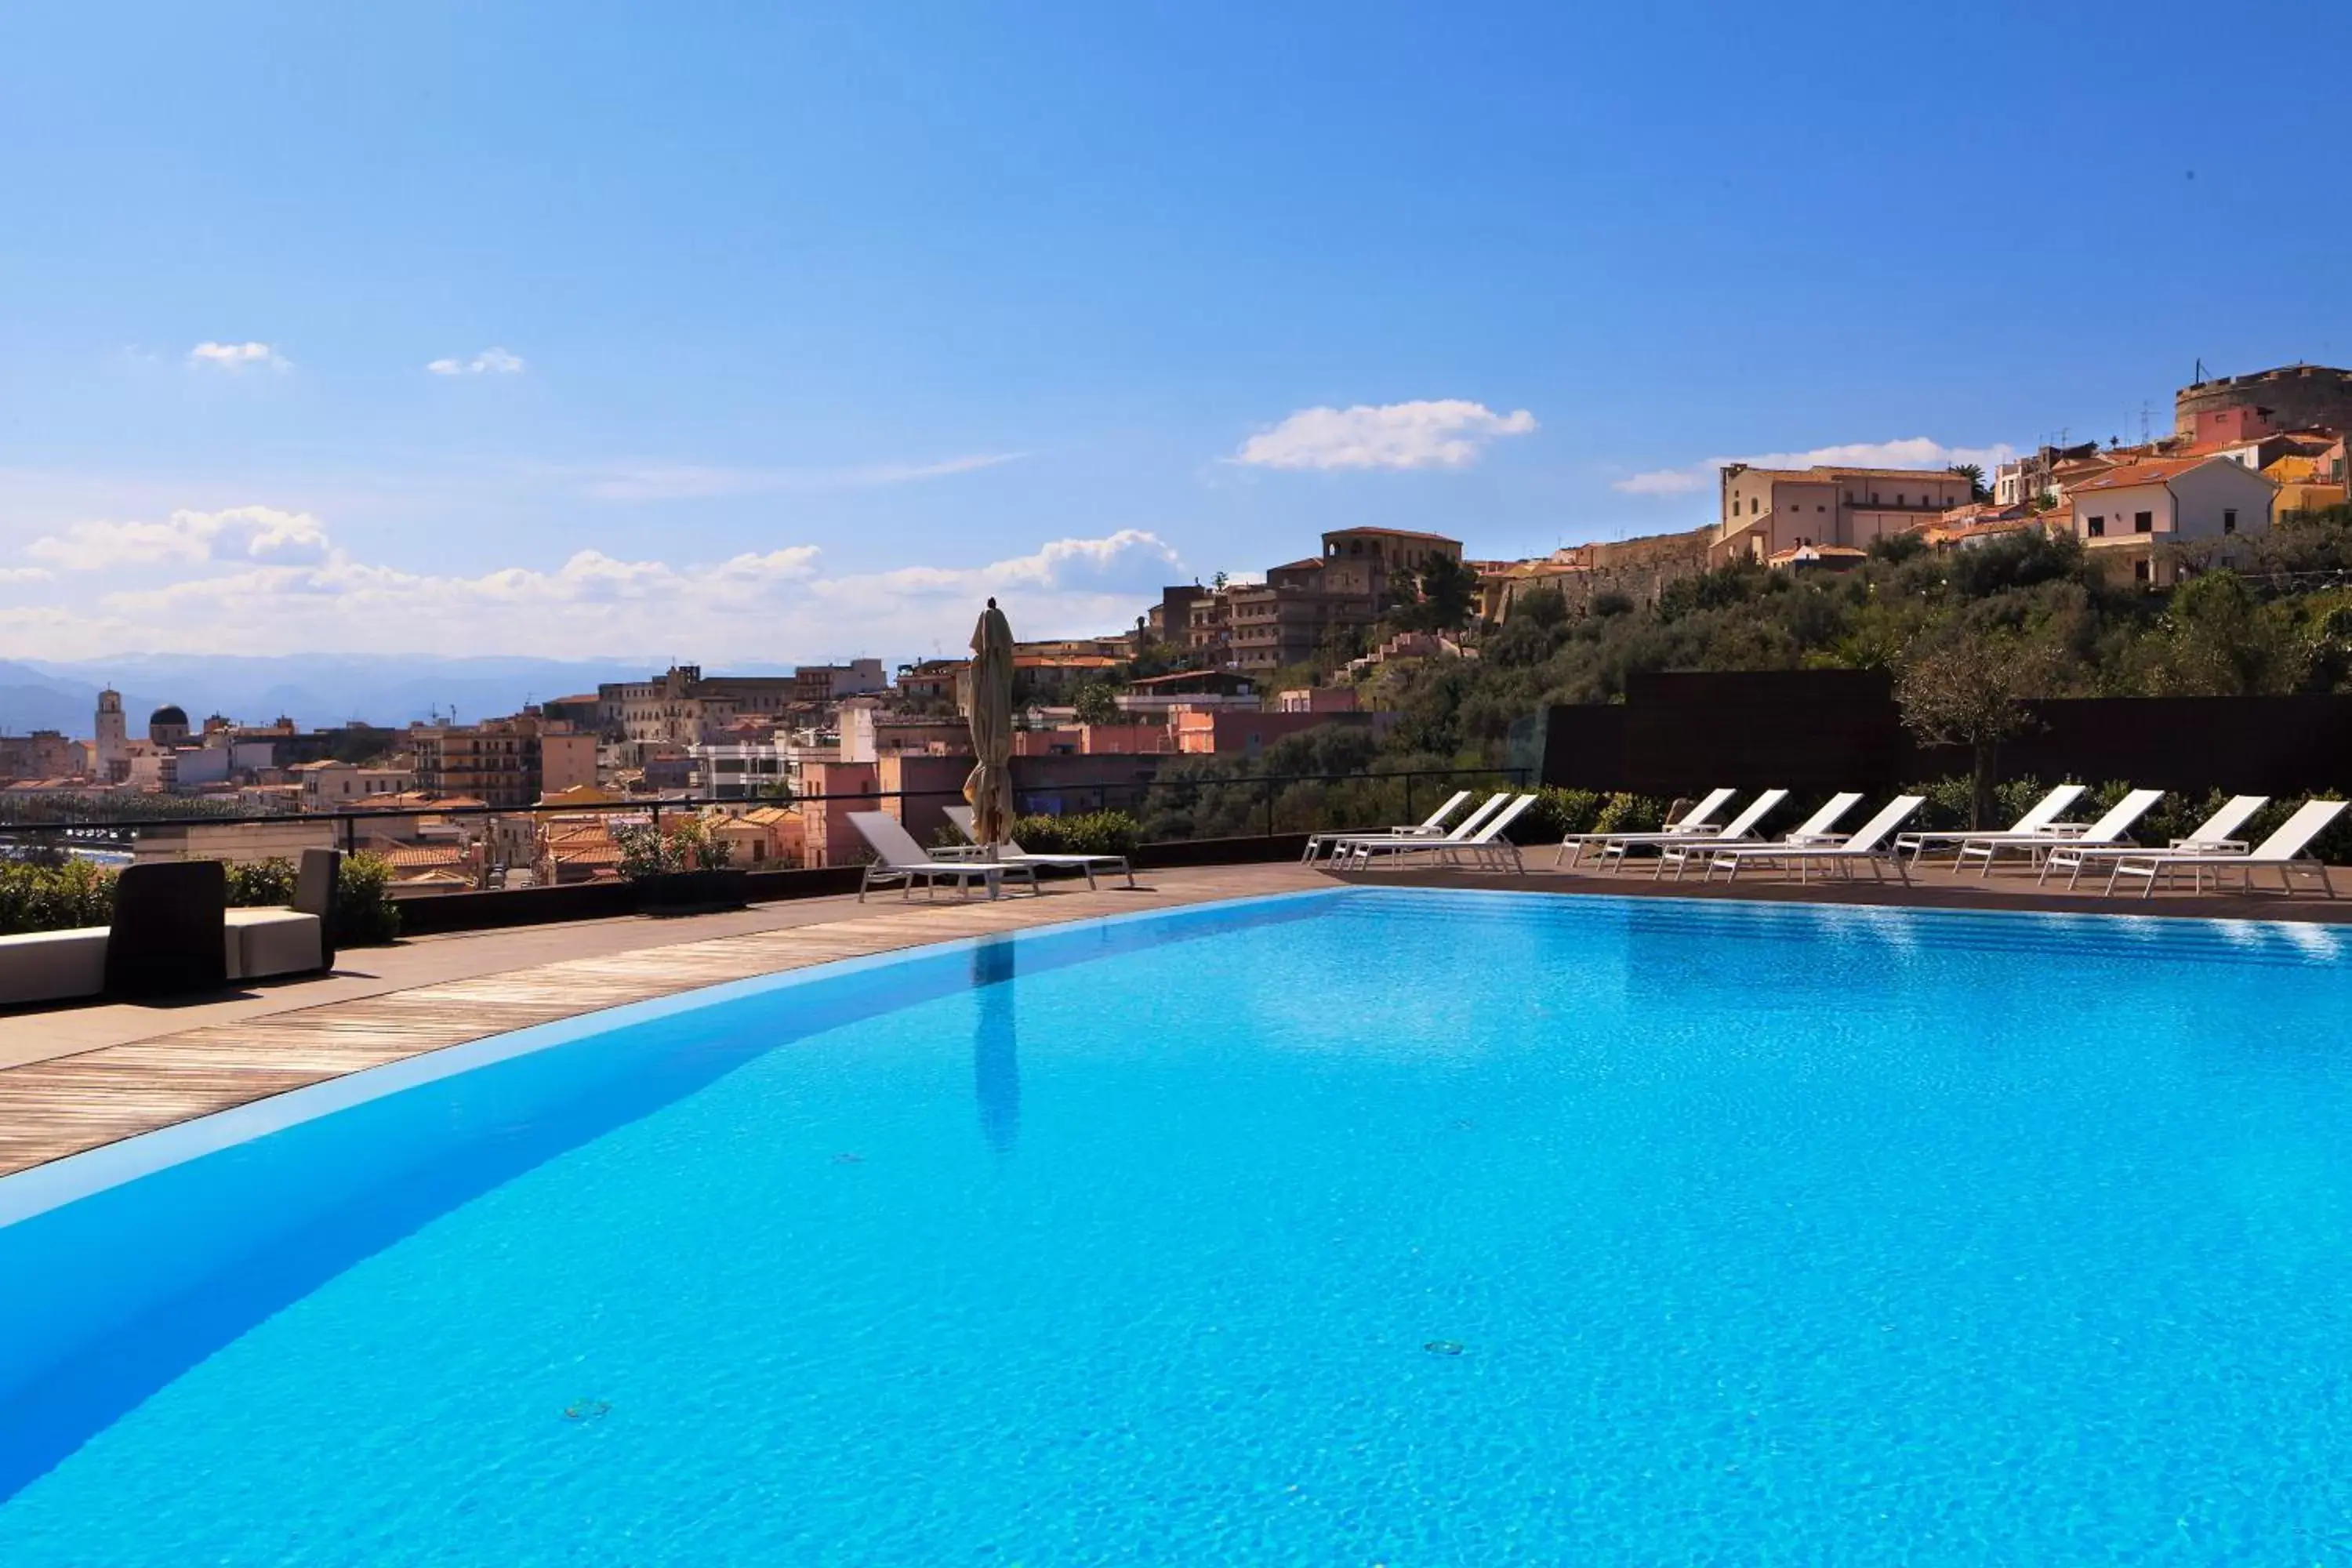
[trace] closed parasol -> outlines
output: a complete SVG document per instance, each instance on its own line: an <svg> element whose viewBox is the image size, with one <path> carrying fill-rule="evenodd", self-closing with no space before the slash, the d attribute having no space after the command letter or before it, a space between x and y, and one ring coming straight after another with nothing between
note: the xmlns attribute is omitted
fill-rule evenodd
<svg viewBox="0 0 2352 1568"><path fill-rule="evenodd" d="M1013 646L1008 620L991 597L972 633L968 717L976 765L965 783L963 793L974 814L974 837L992 849L1009 840L1014 812L1009 768L1012 747L1012 712Z"/></svg>

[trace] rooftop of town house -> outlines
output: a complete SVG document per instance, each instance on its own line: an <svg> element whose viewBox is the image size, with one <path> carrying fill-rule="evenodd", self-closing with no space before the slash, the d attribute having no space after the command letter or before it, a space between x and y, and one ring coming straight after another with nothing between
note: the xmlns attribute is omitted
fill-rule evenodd
<svg viewBox="0 0 2352 1568"><path fill-rule="evenodd" d="M2267 483L2271 482L2257 473L2216 454L2144 459L2115 467L2106 472L2086 479L2073 487L2076 493L2144 487L2166 483L2188 472L2218 462Z"/></svg>
<svg viewBox="0 0 2352 1568"><path fill-rule="evenodd" d="M1461 542L1450 536L1431 532L1381 527L1356 527L1326 531L1325 537L1383 537L1441 543L1458 546Z"/></svg>
<svg viewBox="0 0 2352 1568"><path fill-rule="evenodd" d="M461 864L466 853L455 844L435 844L431 845L397 845L375 851L397 871Z"/></svg>
<svg viewBox="0 0 2352 1568"><path fill-rule="evenodd" d="M1851 468L1830 465L1816 465L1802 468L1762 468L1729 464L1724 471L1728 474L1754 475L1811 482L1830 482L1848 479L1881 479L1903 480L1932 479L1953 480L1964 478L1947 468Z"/></svg>

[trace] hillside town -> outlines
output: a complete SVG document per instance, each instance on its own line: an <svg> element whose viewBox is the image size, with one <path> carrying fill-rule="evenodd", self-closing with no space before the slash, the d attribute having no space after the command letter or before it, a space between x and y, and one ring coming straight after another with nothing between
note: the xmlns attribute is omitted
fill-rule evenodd
<svg viewBox="0 0 2352 1568"><path fill-rule="evenodd" d="M1908 534L1931 552L1968 551L2022 532L2070 536L2109 580L2157 592L2201 569L2234 566L2281 519L2346 505L2352 372L2301 364L2180 388L2171 433L2136 444L2044 444L1987 474L1969 468L1722 466L1714 521L1682 532L1565 547L1536 559L1485 559L1448 533L1369 527L1324 531L1318 552L1242 578L1170 585L1126 627L1101 636L1017 643L1015 780L1031 809L1052 814L1131 796L1172 759L1254 758L1271 743L1326 725L1382 732L1395 721L1395 679L1433 664L1479 658L1481 639L1536 594L1556 595L1569 615L1655 603L1673 583L1740 563L1798 577L1853 570L1881 542ZM665 805L701 813L740 866L846 865L861 852L847 811L881 799L921 837L936 832L972 763L958 693L966 661L858 659L773 676L732 676L687 664L485 719L311 729L159 706L135 726L116 690L100 695L87 737L49 731L0 737L0 813L14 821L143 816L141 854L205 853L206 816L284 816L283 826L237 831L236 854L285 854L317 841L382 855L401 895L609 879L620 875L614 828Z"/></svg>

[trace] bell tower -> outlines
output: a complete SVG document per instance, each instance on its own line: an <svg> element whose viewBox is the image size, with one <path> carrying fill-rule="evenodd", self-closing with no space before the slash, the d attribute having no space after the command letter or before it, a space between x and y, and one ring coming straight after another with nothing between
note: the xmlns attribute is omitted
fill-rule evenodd
<svg viewBox="0 0 2352 1568"><path fill-rule="evenodd" d="M126 743L127 734L121 695L110 687L99 694L95 722L95 768L102 779L111 780L120 776L120 770L127 767Z"/></svg>

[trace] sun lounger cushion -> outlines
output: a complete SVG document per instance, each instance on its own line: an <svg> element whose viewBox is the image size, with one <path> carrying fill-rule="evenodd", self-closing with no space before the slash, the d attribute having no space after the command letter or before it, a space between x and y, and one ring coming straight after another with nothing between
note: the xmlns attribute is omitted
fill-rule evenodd
<svg viewBox="0 0 2352 1568"><path fill-rule="evenodd" d="M257 978L312 972L327 967L328 959L323 947L323 923L318 916L285 908L233 909L226 912L226 954L231 980Z"/></svg>
<svg viewBox="0 0 2352 1568"><path fill-rule="evenodd" d="M104 989L109 929L103 926L0 936L0 1006L93 996Z"/></svg>

